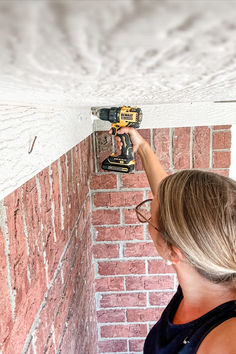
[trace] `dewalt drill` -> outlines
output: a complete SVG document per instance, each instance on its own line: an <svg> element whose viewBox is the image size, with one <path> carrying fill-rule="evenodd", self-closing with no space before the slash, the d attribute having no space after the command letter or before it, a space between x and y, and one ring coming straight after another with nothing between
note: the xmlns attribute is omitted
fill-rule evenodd
<svg viewBox="0 0 236 354"><path fill-rule="evenodd" d="M123 127L130 127L139 128L142 120L142 112L140 108L127 106L122 107L100 108L92 108L92 114L96 115L100 120L108 121L112 123L112 134L120 137L122 144L121 154L120 155L113 153L101 163L104 170L116 171L117 172L128 173L133 171L135 166L134 155L132 145L130 138L128 134L118 134L119 129Z"/></svg>

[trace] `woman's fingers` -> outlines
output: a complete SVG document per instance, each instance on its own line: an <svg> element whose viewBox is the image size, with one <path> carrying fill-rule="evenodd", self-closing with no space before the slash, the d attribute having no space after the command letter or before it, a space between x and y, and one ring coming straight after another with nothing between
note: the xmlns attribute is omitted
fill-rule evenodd
<svg viewBox="0 0 236 354"><path fill-rule="evenodd" d="M133 151L136 152L137 152L139 148L145 141L141 135L137 132L137 130L131 127L124 127L119 129L118 134L129 134L133 147ZM115 136L117 148L117 153L120 154L122 146L122 144L121 140L119 136ZM112 134L112 129L111 130L110 128L109 133Z"/></svg>

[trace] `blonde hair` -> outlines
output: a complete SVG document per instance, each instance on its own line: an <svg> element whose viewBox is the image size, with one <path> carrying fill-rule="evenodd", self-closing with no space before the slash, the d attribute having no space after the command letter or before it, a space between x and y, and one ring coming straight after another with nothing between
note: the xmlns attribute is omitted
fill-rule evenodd
<svg viewBox="0 0 236 354"><path fill-rule="evenodd" d="M218 175L214 173L196 170L185 170L166 177L161 183L159 190L159 200L158 225L169 247L176 246L185 256L189 263L193 265L198 272L207 279L216 283L225 282L230 282L236 278L236 182L230 178Z"/></svg>

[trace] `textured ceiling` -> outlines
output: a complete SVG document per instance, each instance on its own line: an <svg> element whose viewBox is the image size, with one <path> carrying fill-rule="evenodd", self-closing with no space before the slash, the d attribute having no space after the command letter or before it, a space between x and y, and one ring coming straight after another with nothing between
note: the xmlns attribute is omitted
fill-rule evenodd
<svg viewBox="0 0 236 354"><path fill-rule="evenodd" d="M141 105L167 103L226 100L236 100L236 1L202 1L198 0L178 1L121 0L113 1L36 1L0 1L0 99L2 103L28 103L74 105L81 106L123 104L137 104Z"/></svg>

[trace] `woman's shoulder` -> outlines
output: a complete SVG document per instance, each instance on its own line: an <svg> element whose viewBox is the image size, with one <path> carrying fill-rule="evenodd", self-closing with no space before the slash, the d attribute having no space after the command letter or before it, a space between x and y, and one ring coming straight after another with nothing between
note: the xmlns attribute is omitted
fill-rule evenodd
<svg viewBox="0 0 236 354"><path fill-rule="evenodd" d="M227 320L216 327L205 337L200 346L196 354L235 354L236 342L236 316Z"/></svg>

